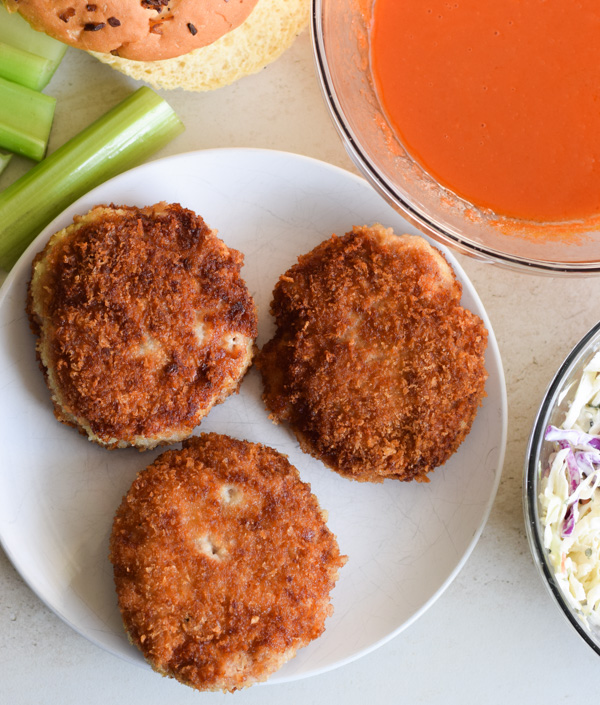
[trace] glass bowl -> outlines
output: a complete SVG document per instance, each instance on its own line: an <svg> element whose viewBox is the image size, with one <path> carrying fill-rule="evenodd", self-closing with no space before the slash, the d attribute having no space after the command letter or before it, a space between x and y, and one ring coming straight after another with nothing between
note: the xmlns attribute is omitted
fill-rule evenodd
<svg viewBox="0 0 600 705"><path fill-rule="evenodd" d="M600 273L600 232L592 225L584 222L562 223L543 223L511 219L478 209L438 184L408 155L390 127L378 100L370 73L369 48L369 31L374 0L312 0L312 34L317 70L326 102L349 155L359 170L379 193L410 222L440 243L477 258L517 269L551 273Z"/></svg>
<svg viewBox="0 0 600 705"><path fill-rule="evenodd" d="M600 348L600 323L598 323L579 341L569 354L557 372L546 392L536 418L527 449L523 490L523 498L526 529L532 555L546 586L555 602L569 622L583 639L600 656L600 629L591 624L589 627L564 596L559 584L555 577L553 568L543 543L543 528L540 518L539 491L541 469L547 467L550 454L553 452L553 443L544 440L545 430L549 424L560 426L563 422L584 367Z"/></svg>

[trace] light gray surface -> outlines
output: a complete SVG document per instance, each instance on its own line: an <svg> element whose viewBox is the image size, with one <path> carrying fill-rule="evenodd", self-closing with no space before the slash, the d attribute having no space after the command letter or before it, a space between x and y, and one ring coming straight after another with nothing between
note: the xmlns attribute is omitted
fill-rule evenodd
<svg viewBox="0 0 600 705"><path fill-rule="evenodd" d="M536 408L555 370L573 344L598 320L599 279L560 279L518 274L463 258L461 262L477 289L493 324L504 361L509 403L509 436L502 482L488 523L470 559L450 588L422 617L394 640L359 661L317 677L288 684L260 686L234 695L196 694L183 686L126 663L90 644L59 621L26 587L0 550L0 702L15 705L34 703L97 704L111 702L148 705L232 701L251 704L362 703L498 703L515 702L540 703L573 702L596 692L599 659L575 634L552 603L531 560L524 530L521 499L523 456ZM308 155L353 170L322 102L313 67L309 38L306 32L280 60L256 75L213 93L193 95L177 91L165 95L187 125L187 131L163 150L162 155L209 147L266 147ZM134 84L84 54L71 50L47 91L59 99L51 147L58 146L131 91ZM0 185L16 174L18 167L14 167Z"/></svg>

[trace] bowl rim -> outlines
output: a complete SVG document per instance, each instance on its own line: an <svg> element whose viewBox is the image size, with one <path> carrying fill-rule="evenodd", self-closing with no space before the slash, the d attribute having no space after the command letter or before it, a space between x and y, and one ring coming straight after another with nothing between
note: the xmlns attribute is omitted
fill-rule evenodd
<svg viewBox="0 0 600 705"><path fill-rule="evenodd" d="M327 59L323 38L322 9L326 0L311 0L311 35L316 71L322 94L338 133L351 160L370 184L389 204L397 210L413 225L440 243L478 260L496 264L514 270L538 274L555 275L587 276L600 273L600 259L588 262L560 262L549 260L529 259L510 254L463 239L439 227L394 191L392 184L379 173L365 152L345 119L343 110L336 95Z"/></svg>
<svg viewBox="0 0 600 705"><path fill-rule="evenodd" d="M544 439L545 429L551 412L568 376L583 359L595 351L589 346L596 338L596 344L600 349L600 320L584 335L568 354L558 369L544 394L542 402L538 409L529 439L525 456L523 490L523 508L527 535L532 556L542 578L555 603L560 609L563 615L575 629L581 638L600 656L600 642L593 639L583 624L567 603L547 559L540 533L537 490L538 460Z"/></svg>

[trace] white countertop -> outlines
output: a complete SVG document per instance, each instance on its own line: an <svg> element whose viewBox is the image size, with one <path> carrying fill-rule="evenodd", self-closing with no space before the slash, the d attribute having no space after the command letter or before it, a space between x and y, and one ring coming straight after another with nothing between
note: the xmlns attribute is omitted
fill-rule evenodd
<svg viewBox="0 0 600 705"><path fill-rule="evenodd" d="M441 598L409 628L369 655L324 675L285 684L259 686L231 695L197 693L173 681L127 663L89 643L48 610L26 586L0 549L0 702L12 705L124 703L131 705L235 701L242 704L379 703L556 703L595 697L600 663L591 649L580 640L549 597L533 563L525 534L522 506L522 479L525 448L537 407L553 373L575 342L599 319L598 278L556 278L519 274L460 256L490 316L503 358L509 401L508 445L499 491L483 534L463 569ZM259 73L213 93L189 94L178 91L163 94L186 124L187 130L156 156L212 147L247 147L270 148L306 155L355 171L330 120L314 71L309 34L305 32L282 58ZM50 148L54 149L130 92L136 84L84 54L70 49L47 91L59 99Z"/></svg>

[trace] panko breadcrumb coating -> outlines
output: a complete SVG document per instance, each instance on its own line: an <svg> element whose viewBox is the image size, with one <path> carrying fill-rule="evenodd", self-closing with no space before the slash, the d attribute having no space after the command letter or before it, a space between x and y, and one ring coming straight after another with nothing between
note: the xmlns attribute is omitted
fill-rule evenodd
<svg viewBox="0 0 600 705"><path fill-rule="evenodd" d="M133 446L143 449L187 438L211 408L237 389L252 359L257 328L255 305L240 274L243 254L227 247L200 217L176 204L161 203L144 208L121 206L98 206L55 235L33 262L27 307L32 329L38 337L36 349L51 394L57 419L86 433L91 440L110 448Z"/></svg>
<svg viewBox="0 0 600 705"><path fill-rule="evenodd" d="M329 596L344 560L314 495L285 456L265 446L213 433L185 440L182 450L167 451L136 478L115 516L109 549L120 608L127 634L156 671L198 689L233 691L264 680L324 630L325 618L333 612Z"/></svg>
<svg viewBox="0 0 600 705"><path fill-rule="evenodd" d="M288 422L304 450L344 476L357 480L379 482L386 478L427 481L427 473L446 462L468 434L485 392L484 354L488 337L483 321L460 305L461 286L443 255L419 236L397 235L380 225L355 227L353 231L320 244L283 275L275 287L272 311L277 323L276 335L264 346L256 361L264 381L264 399L274 421Z"/></svg>

